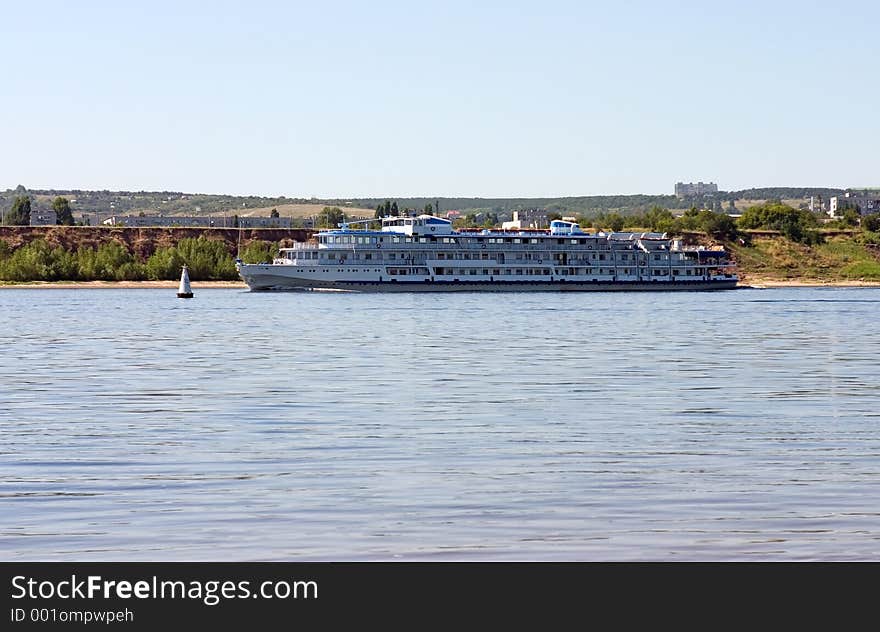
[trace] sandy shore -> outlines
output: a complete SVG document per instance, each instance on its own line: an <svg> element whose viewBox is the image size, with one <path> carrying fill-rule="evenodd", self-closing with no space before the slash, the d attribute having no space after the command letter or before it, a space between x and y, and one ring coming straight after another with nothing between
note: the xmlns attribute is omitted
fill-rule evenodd
<svg viewBox="0 0 880 632"><path fill-rule="evenodd" d="M880 287L880 282L874 281L848 280L839 281L816 279L778 279L755 277L750 277L740 281L739 286L745 287L762 288L797 287Z"/></svg>

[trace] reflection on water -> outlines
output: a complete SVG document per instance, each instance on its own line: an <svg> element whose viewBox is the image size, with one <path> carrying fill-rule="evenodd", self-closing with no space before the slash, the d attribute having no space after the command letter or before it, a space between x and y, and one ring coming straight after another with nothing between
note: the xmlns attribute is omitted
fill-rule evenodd
<svg viewBox="0 0 880 632"><path fill-rule="evenodd" d="M0 300L0 558L50 560L459 559L684 560L717 559L880 559L880 449L876 322L880 289L792 289L709 293L374 295L312 293L256 294L235 290L200 290L193 301L178 301L169 290L3 290Z"/></svg>

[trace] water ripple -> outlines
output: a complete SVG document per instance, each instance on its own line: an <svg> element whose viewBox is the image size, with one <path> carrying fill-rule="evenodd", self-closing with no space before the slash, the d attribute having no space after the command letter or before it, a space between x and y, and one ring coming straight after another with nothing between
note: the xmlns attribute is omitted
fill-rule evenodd
<svg viewBox="0 0 880 632"><path fill-rule="evenodd" d="M322 560L424 559L573 560L880 560L880 439L876 433L880 407L875 375L880 343L873 332L880 289L796 288L754 292L464 295L253 294L236 290L201 290L197 304L184 305L166 290L0 290L0 495L0 559Z"/></svg>

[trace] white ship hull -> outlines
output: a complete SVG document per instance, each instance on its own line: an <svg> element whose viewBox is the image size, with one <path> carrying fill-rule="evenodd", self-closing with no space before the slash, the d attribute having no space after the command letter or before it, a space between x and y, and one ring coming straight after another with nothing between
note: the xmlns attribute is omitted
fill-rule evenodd
<svg viewBox="0 0 880 632"><path fill-rule="evenodd" d="M330 290L366 292L430 292L483 291L493 292L556 291L662 291L676 290L693 291L735 289L738 281L736 276L720 277L710 280L703 279L683 280L637 280L591 279L585 280L550 278L546 279L515 281L497 279L485 280L418 278L406 281L386 278L313 278L317 275L304 276L296 274L294 267L263 264L244 265L239 270L241 276L252 291ZM325 276L333 275L334 271L327 271Z"/></svg>

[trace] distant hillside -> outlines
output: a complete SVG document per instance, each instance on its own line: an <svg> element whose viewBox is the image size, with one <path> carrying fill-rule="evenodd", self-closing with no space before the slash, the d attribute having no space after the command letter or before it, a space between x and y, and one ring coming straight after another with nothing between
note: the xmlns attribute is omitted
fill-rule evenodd
<svg viewBox="0 0 880 632"><path fill-rule="evenodd" d="M324 199L197 194L178 192L55 190L29 190L20 187L0 193L0 213L6 213L17 195L29 194L34 211L49 209L55 196L64 196L70 200L75 217L89 216L92 222L114 215L152 214L175 215L268 215L275 208L283 216L298 218L316 215L324 206L340 206L352 217L372 215L375 208L387 200L395 201L399 208L421 210L430 204L442 213L452 210L466 213L492 213L500 218L509 217L513 211L536 208L567 215L595 216L601 213L616 212L624 215L643 212L655 206L673 210L685 210L694 206L716 208L735 200L740 209L753 200L782 199L797 202L813 196L826 198L843 193L843 189L796 187L779 187L715 193L711 195L680 199L672 195L620 195L536 198L516 198L440 197Z"/></svg>
<svg viewBox="0 0 880 632"><path fill-rule="evenodd" d="M278 197L240 196L197 194L164 191L160 192L149 192L65 190L28 190L21 187L0 193L0 212L5 213L11 206L15 196L26 194L31 197L33 210L37 211L51 208L52 201L59 195L70 200L75 217L97 215L102 219L112 215L135 215L142 213L149 215L230 215L237 214L242 216L267 215L275 208L284 216L301 217L316 215L327 205L338 205L348 209L352 206L344 201L327 201ZM373 214L373 209L350 209L353 214Z"/></svg>
<svg viewBox="0 0 880 632"><path fill-rule="evenodd" d="M399 208L423 209L427 204L438 205L441 213L451 210L456 210L462 213L479 212L492 212L499 215L506 215L518 210L538 209L565 214L595 215L601 212L615 211L622 212L642 212L658 205L667 208L689 208L690 206L681 206L679 201L674 195L622 195L620 196L593 196L546 198L465 198L425 197L403 198L357 198L350 200L355 206L373 208L387 200L397 201Z"/></svg>
<svg viewBox="0 0 880 632"><path fill-rule="evenodd" d="M485 211L490 211L500 215L519 210L537 208L569 215L581 214L589 217L608 212L618 212L622 214L642 213L655 206L673 210L686 210L694 206L702 207L708 203L744 200L755 200L764 201L770 199L803 200L815 195L825 198L844 193L844 189L778 187L726 192L721 191L711 195L697 196L680 199L673 195L615 195L545 198L455 198L433 197L399 198L355 198L350 201L358 207L374 208L387 199L397 201L399 207L422 209L429 203L433 205L439 201L440 211L457 210L463 213Z"/></svg>
<svg viewBox="0 0 880 632"><path fill-rule="evenodd" d="M843 194L847 189L826 188L818 187L773 187L769 188L756 188L727 192L718 192L726 200L732 199L737 200L748 200L793 199L815 197L821 197L824 199Z"/></svg>

